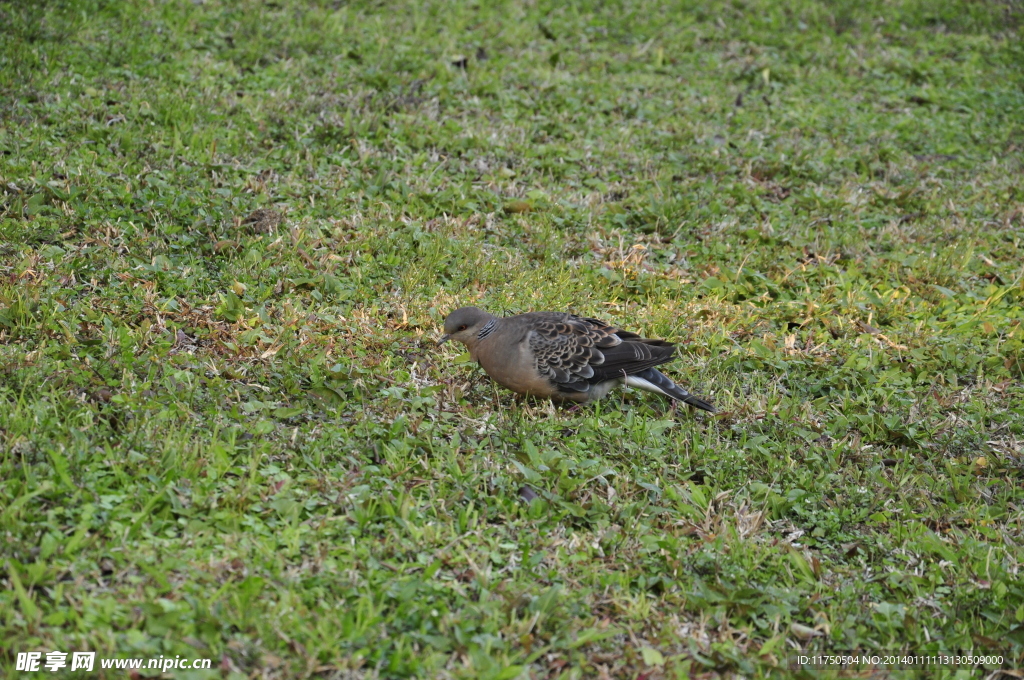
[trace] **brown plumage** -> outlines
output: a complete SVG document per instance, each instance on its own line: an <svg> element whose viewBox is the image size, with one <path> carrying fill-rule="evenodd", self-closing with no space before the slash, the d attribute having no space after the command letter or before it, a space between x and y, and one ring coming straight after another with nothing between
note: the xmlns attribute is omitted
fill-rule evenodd
<svg viewBox="0 0 1024 680"><path fill-rule="evenodd" d="M461 342L469 349L471 357L498 383L518 393L550 398L559 401L590 402L601 398L617 385L625 384L657 393L711 412L716 411L711 404L688 393L653 367L672 360L675 345L663 340L645 339L636 334L616 328L596 319L555 312L534 312L510 317L498 318L476 307L465 307L456 310L447 317L439 344L451 339Z"/></svg>

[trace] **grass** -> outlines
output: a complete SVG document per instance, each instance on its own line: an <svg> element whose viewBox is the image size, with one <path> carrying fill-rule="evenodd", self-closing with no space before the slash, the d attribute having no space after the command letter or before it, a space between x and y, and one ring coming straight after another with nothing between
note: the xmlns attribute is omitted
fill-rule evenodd
<svg viewBox="0 0 1024 680"><path fill-rule="evenodd" d="M12 673L18 651L91 650L103 655L212 657L215 670L177 677L672 678L788 675L786 656L799 650L1003 653L1006 667L1024 665L1024 291L1022 287L1024 59L1019 2L894 0L679 3L436 3L2 0L0 12L0 673ZM488 382L455 348L433 346L445 313L468 303L497 313L571 309L681 344L669 374L722 409L718 416L672 411L654 395L625 391L576 412L518 398ZM932 677L973 677L989 669L931 668Z"/></svg>

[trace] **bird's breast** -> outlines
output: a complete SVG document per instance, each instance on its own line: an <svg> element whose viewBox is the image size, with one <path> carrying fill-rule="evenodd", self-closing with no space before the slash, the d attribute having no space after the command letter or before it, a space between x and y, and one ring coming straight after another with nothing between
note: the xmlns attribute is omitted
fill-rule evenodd
<svg viewBox="0 0 1024 680"><path fill-rule="evenodd" d="M494 380L503 386L517 393L546 397L550 397L557 393L557 388L538 372L535 358L526 343L522 342L503 346L497 343L488 345L489 337L477 345L477 360L486 373Z"/></svg>

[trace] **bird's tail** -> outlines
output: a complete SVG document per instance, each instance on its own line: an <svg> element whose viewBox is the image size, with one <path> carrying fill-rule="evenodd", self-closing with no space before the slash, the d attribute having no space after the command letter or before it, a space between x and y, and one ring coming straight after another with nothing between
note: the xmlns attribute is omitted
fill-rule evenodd
<svg viewBox="0 0 1024 680"><path fill-rule="evenodd" d="M715 413L716 409L712 404L690 394L685 390L677 385L673 381L656 369L650 368L635 374L626 376L625 381L628 386L634 387L661 394L675 400L683 402L703 410Z"/></svg>

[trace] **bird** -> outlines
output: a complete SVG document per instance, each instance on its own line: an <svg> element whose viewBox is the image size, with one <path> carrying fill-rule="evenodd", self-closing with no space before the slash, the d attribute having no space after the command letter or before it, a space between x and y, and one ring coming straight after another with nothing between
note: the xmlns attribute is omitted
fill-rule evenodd
<svg viewBox="0 0 1024 680"><path fill-rule="evenodd" d="M604 397L615 387L623 384L659 394L712 413L717 411L712 404L689 393L654 367L673 359L675 344L664 340L647 339L599 320L563 312L533 312L499 318L475 306L467 306L452 311L444 321L444 332L437 345L453 340L465 344L471 356L493 380L516 393L548 398L560 402L590 403Z"/></svg>

